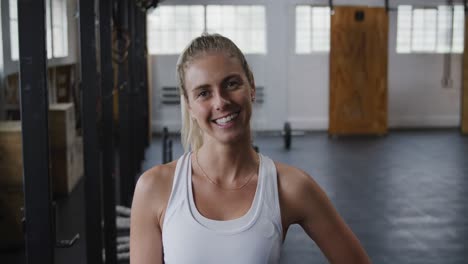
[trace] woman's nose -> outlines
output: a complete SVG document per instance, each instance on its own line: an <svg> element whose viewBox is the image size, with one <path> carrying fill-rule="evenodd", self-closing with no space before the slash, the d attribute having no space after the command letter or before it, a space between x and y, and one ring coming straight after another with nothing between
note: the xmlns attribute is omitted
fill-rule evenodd
<svg viewBox="0 0 468 264"><path fill-rule="evenodd" d="M229 98L225 95L221 93L216 93L215 99L215 106L216 110L223 110L227 107L226 106L230 104L230 102Z"/></svg>

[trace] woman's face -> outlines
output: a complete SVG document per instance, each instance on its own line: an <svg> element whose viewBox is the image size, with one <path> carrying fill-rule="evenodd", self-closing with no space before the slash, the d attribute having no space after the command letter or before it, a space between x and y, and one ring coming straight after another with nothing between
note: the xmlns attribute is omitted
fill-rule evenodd
<svg viewBox="0 0 468 264"><path fill-rule="evenodd" d="M191 117L195 119L205 135L204 141L212 139L225 144L234 143L244 139L250 140L250 120L252 112L252 98L255 94L255 87L249 83L239 60L226 54L219 52L214 52L201 55L189 63L185 72L185 88L187 93L188 103L188 107Z"/></svg>

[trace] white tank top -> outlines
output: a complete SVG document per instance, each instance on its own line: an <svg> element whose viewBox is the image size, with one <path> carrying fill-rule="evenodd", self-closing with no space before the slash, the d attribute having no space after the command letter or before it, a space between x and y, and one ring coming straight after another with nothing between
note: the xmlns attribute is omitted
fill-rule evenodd
<svg viewBox="0 0 468 264"><path fill-rule="evenodd" d="M163 223L162 237L164 257L164 263L169 264L274 264L279 263L282 240L282 229L278 193L276 167L270 158L259 154L260 160L258 179L256 191L251 207L245 215L233 220L222 221L209 219L203 216L196 208L192 190L192 180L191 151L183 155L177 162L172 189Z"/></svg>

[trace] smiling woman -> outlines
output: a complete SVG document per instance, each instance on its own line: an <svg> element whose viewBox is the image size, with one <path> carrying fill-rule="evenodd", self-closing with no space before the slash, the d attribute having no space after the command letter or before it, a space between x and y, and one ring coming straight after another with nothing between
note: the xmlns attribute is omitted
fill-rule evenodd
<svg viewBox="0 0 468 264"><path fill-rule="evenodd" d="M253 75L243 54L232 41L220 35L214 34L201 36L193 40L180 56L177 66L183 119L182 130L182 140L186 153L176 161L154 167L143 174L137 184L132 205L130 255L131 263L245 263L250 264L279 263L281 246L290 225L298 223L317 244L331 263L370 263L358 240L339 215L325 194L310 175L296 168L277 162L253 150L251 143L250 121L252 113L252 103L255 99L255 84Z"/></svg>

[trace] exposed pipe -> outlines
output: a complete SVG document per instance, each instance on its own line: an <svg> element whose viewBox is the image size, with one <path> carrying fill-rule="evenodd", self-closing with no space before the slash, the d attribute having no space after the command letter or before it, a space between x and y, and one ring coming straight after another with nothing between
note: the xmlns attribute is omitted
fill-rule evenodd
<svg viewBox="0 0 468 264"><path fill-rule="evenodd" d="M447 53L445 54L444 59L444 70L442 78L442 84L444 88L448 88L452 87L451 69L452 55L452 50L454 31L453 32L454 15L454 11L453 0L447 0L447 5L449 6L450 22L449 30L448 35L449 38L448 43L449 49Z"/></svg>

